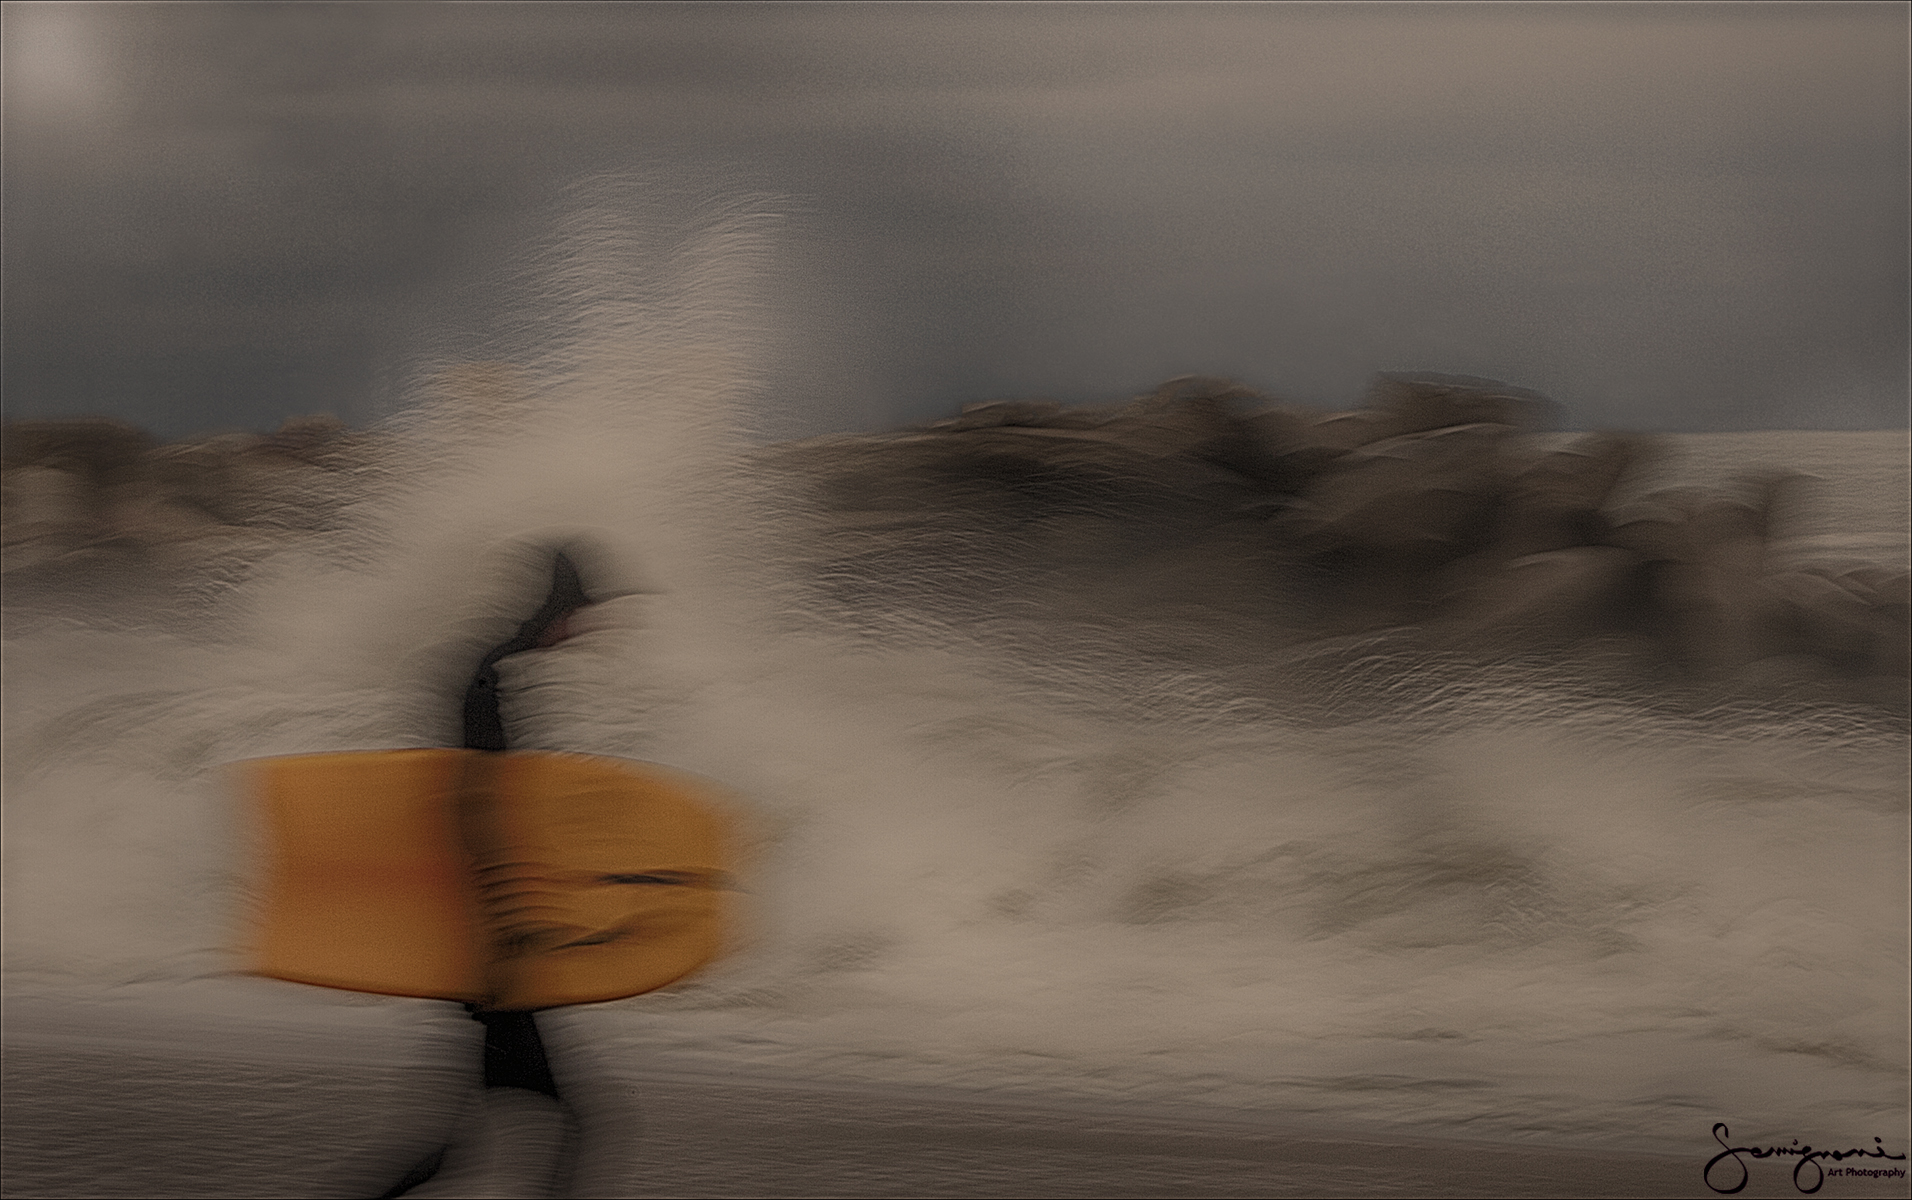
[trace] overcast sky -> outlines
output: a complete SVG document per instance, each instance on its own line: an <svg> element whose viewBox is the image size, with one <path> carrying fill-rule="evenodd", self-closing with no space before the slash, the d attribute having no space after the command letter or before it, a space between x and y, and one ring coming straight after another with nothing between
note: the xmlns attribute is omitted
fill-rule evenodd
<svg viewBox="0 0 1912 1200"><path fill-rule="evenodd" d="M1184 372L1225 373L1300 403L1347 404L1378 368L1490 375L1554 394L1573 425L1679 429L1904 427L1908 384L1908 51L1912 5L1417 5L67 5L5 4L5 398L8 416L110 413L174 436L328 410L360 423L383 412L424 327L458 323L458 286L518 254L566 182L586 172L640 168L790 196L782 237L820 339L778 385L785 434L894 426L988 397L1115 398Z"/></svg>

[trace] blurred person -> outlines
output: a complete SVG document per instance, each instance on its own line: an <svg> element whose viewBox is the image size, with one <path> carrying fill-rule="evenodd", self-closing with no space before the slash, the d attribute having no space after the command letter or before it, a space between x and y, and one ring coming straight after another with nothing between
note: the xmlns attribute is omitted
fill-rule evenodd
<svg viewBox="0 0 1912 1200"><path fill-rule="evenodd" d="M483 1174L500 1163L465 1163L467 1146L493 1161L500 1153L519 1160L505 1165L520 1173L543 1175L547 1186L562 1171L579 1127L552 1074L534 1010L494 1010L467 1003L466 1011L484 1027L482 1091L477 1120L461 1134L457 1144L434 1151L381 1196L381 1200L403 1196L422 1198L436 1194L437 1186L451 1181L439 1177L449 1158L457 1161L461 1173ZM575 632L574 616L592 603L571 560L560 551L555 557L551 590L541 607L521 625L515 635L483 655L463 697L463 748L500 754L508 749L499 703L499 661L511 655L556 646ZM498 1128L515 1122L517 1130Z"/></svg>

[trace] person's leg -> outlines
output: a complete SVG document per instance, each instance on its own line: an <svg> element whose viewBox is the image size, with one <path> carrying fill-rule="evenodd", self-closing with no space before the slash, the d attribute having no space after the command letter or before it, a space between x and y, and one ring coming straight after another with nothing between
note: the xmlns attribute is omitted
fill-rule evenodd
<svg viewBox="0 0 1912 1200"><path fill-rule="evenodd" d="M519 1011L489 1011L467 1003L466 1011L484 1027L483 1086L488 1099L480 1108L492 1107L489 1119L495 1123L502 1115L540 1121L545 1113L566 1111L552 1074L533 1012ZM416 1165L378 1200L397 1200L420 1188L419 1196L434 1191L427 1187L445 1166L448 1148L439 1148ZM523 1112L529 1096L514 1099L498 1094L504 1088L549 1098L559 1108ZM473 1166L469 1145L458 1149L459 1171L468 1172ZM562 1171L565 1152L560 1150L555 1169ZM467 1140L475 1134L469 1127L464 1135ZM570 1141L575 1135L574 1131L563 1140ZM494 1100L504 1105L500 1110Z"/></svg>
<svg viewBox="0 0 1912 1200"><path fill-rule="evenodd" d="M441 1147L430 1154L413 1168L390 1189L379 1196L377 1200L397 1200L435 1177L443 1165L446 1155L445 1149Z"/></svg>
<svg viewBox="0 0 1912 1200"><path fill-rule="evenodd" d="M560 1100L533 1014L529 1012L505 1012L478 1010L474 1008L471 1016L485 1026L484 1083L486 1087L516 1087Z"/></svg>

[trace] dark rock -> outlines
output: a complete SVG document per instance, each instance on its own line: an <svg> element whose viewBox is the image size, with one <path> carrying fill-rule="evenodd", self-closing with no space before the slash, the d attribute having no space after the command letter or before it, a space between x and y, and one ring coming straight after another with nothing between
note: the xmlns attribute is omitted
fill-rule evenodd
<svg viewBox="0 0 1912 1200"><path fill-rule="evenodd" d="M262 439L256 446L257 451L317 465L335 466L349 438L349 431L342 421L330 414L317 414L309 416L288 418L277 432Z"/></svg>
<svg viewBox="0 0 1912 1200"><path fill-rule="evenodd" d="M1238 380L1224 376L1188 375L1171 378L1158 385L1149 395L1137 401L1144 406L1171 407L1188 400L1212 400L1227 406L1258 406L1267 402L1267 398Z"/></svg>
<svg viewBox="0 0 1912 1200"><path fill-rule="evenodd" d="M1495 539L1495 553L1510 558L1602 542L1612 529L1604 510L1618 483L1650 455L1652 443L1645 438L1613 434L1597 434L1579 439L1568 448L1543 455L1513 482Z"/></svg>
<svg viewBox="0 0 1912 1200"><path fill-rule="evenodd" d="M1024 521L1074 513L1136 516L1192 507L1226 520L1257 493L1237 474L1195 457L1170 453L1146 439L1124 438L1099 430L1076 431L1006 427L949 434L929 433L823 439L776 455L785 468L814 472L817 498L827 511L952 513L969 507Z"/></svg>
<svg viewBox="0 0 1912 1200"><path fill-rule="evenodd" d="M1881 622L1882 634L1876 658L1880 674L1902 677L1912 672L1912 575L1901 572L1873 582L1870 601Z"/></svg>
<svg viewBox="0 0 1912 1200"><path fill-rule="evenodd" d="M1905 606L1912 598L1912 575L1875 565L1848 568L1829 576L1875 605L1881 604Z"/></svg>
<svg viewBox="0 0 1912 1200"><path fill-rule="evenodd" d="M1774 470L1745 478L1742 482L1748 493L1746 501L1761 517L1760 534L1769 540L1783 536L1788 525L1796 523L1806 510L1810 501L1824 481L1813 475L1791 470Z"/></svg>
<svg viewBox="0 0 1912 1200"><path fill-rule="evenodd" d="M1346 632L1419 620L1431 615L1444 592L1440 576L1454 562L1479 554L1490 535L1509 476L1501 445L1510 431L1504 426L1468 426L1387 439L1345 454L1332 462L1267 526L1277 539L1305 559L1319 611L1331 631Z"/></svg>
<svg viewBox="0 0 1912 1200"><path fill-rule="evenodd" d="M1272 491L1287 495L1299 494L1346 450L1323 445L1312 436L1313 420L1292 410L1276 408L1253 414L1241 419L1242 428L1257 445L1255 477Z"/></svg>
<svg viewBox="0 0 1912 1200"><path fill-rule="evenodd" d="M1051 416L1043 419L1038 427L1063 431L1096 429L1106 424L1114 415L1112 410L1098 406L1078 406L1063 408Z"/></svg>
<svg viewBox="0 0 1912 1200"><path fill-rule="evenodd" d="M98 536L104 528L96 491L81 472L47 465L27 464L0 471L0 542L8 547L6 566L9 570L49 555L64 552Z"/></svg>
<svg viewBox="0 0 1912 1200"><path fill-rule="evenodd" d="M1042 427L1053 421L1064 412L1062 404L1052 401L989 401L964 406L959 417L933 423L928 429L950 433L1007 426L1025 426Z"/></svg>
<svg viewBox="0 0 1912 1200"><path fill-rule="evenodd" d="M1652 564L1646 598L1654 610L1656 629L1665 638L1670 655L1690 672L1708 677L1733 672L1788 645L1790 639L1776 634L1784 622L1770 595L1757 585L1757 577L1736 571L1720 571L1698 562L1668 561Z"/></svg>
<svg viewBox="0 0 1912 1200"><path fill-rule="evenodd" d="M1785 631L1794 645L1787 648L1817 656L1846 674L1871 674L1882 635L1887 632L1885 619L1852 590L1817 573L1791 570L1766 577L1762 585L1778 600Z"/></svg>
<svg viewBox="0 0 1912 1200"><path fill-rule="evenodd" d="M1797 640L1787 632L1791 622L1778 594L1761 584L1769 570L1768 538L1786 485L1775 477L1759 477L1726 489L1674 488L1650 494L1620 513L1602 543L1633 551L1646 564L1643 623L1664 639L1670 655L1690 671L1705 676L1727 675L1763 658L1797 649Z"/></svg>
<svg viewBox="0 0 1912 1200"><path fill-rule="evenodd" d="M1206 457L1215 452L1226 453L1227 444L1243 435L1241 423L1233 408L1240 402L1261 403L1261 397L1234 381L1212 377L1192 376L1167 380L1153 392L1122 407L1104 427L1121 437L1142 439L1168 453L1186 453Z"/></svg>
<svg viewBox="0 0 1912 1200"><path fill-rule="evenodd" d="M1767 535L1771 510L1719 492L1704 497L1678 496L1689 514L1684 521L1662 522L1659 545L1649 547L1656 567L1648 597L1675 656L1697 674L1712 675L1734 671L1756 660L1792 648L1787 612L1775 591L1760 584L1768 571ZM1630 538L1637 546L1652 541L1636 537ZM1770 497L1756 492L1755 501Z"/></svg>
<svg viewBox="0 0 1912 1200"><path fill-rule="evenodd" d="M1582 546L1539 553L1515 559L1451 599L1445 622L1451 635L1463 640L1514 638L1527 643L1571 642L1597 632L1618 628L1628 619L1638 583L1639 557L1624 549L1600 546Z"/></svg>
<svg viewBox="0 0 1912 1200"><path fill-rule="evenodd" d="M1301 414L1284 408L1275 408L1251 414L1241 419L1241 423L1246 427L1267 452L1278 457L1299 451L1310 445L1308 433L1311 422Z"/></svg>
<svg viewBox="0 0 1912 1200"><path fill-rule="evenodd" d="M251 513L250 490L243 460L264 440L253 434L226 434L158 447L149 456L149 472L158 489L170 500L202 512L223 524L242 525Z"/></svg>
<svg viewBox="0 0 1912 1200"><path fill-rule="evenodd" d="M1265 406L1267 399L1236 381L1216 377L1192 376L1168 380L1149 395L1125 407L1099 429L1137 450L1195 458L1229 470L1267 491L1293 493L1306 478L1289 456L1297 447L1282 440L1293 431L1276 427L1283 417L1263 413L1250 417L1240 411L1245 406Z"/></svg>
<svg viewBox="0 0 1912 1200"><path fill-rule="evenodd" d="M1696 563L1706 561L1724 569L1750 571L1749 579L1763 574L1767 543L1793 510L1810 477L1786 472L1750 476L1725 489L1678 488L1653 492L1614 514L1613 527L1602 537L1605 543L1635 550L1651 561Z"/></svg>
<svg viewBox="0 0 1912 1200"><path fill-rule="evenodd" d="M131 481L140 474L144 456L154 442L147 432L122 422L100 419L7 422L0 430L0 463L9 470L25 466L37 466L68 472L82 480L90 504L104 508L107 490Z"/></svg>
<svg viewBox="0 0 1912 1200"><path fill-rule="evenodd" d="M1327 414L1308 424L1305 437L1306 444L1333 457L1401 433L1397 423L1384 413L1371 410L1353 410Z"/></svg>
<svg viewBox="0 0 1912 1200"><path fill-rule="evenodd" d="M1370 387L1363 406L1384 416L1394 436L1459 425L1498 424L1534 432L1553 425L1557 406L1537 392L1489 379L1426 372L1378 373Z"/></svg>
<svg viewBox="0 0 1912 1200"><path fill-rule="evenodd" d="M1879 571L1847 572L1846 578L1858 575L1870 591L1866 598L1875 616L1877 633L1873 656L1873 669L1878 676L1903 679L1912 674L1912 574Z"/></svg>
<svg viewBox="0 0 1912 1200"><path fill-rule="evenodd" d="M1305 548L1328 552L1352 549L1388 555L1428 568L1480 550L1492 528L1496 506L1510 479L1501 446L1510 429L1496 425L1471 425L1386 439L1341 456L1311 485L1299 504L1281 519L1284 531Z"/></svg>
<svg viewBox="0 0 1912 1200"><path fill-rule="evenodd" d="M1647 562L1684 562L1694 557L1688 514L1668 506L1632 505L1617 523L1610 523L1601 535L1600 544L1627 549L1639 555Z"/></svg>
<svg viewBox="0 0 1912 1200"><path fill-rule="evenodd" d="M3 540L9 546L8 569L110 539L115 535L115 512L126 493L140 481L151 436L132 426L109 419L7 422L0 436L0 463Z"/></svg>

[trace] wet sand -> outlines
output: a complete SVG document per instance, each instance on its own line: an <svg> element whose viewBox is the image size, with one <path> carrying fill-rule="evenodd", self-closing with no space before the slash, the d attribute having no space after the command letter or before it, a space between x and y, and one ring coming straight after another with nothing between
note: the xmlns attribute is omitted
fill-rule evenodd
<svg viewBox="0 0 1912 1200"><path fill-rule="evenodd" d="M856 1196L1711 1196L1699 1173L1715 1149L1697 1141L1691 1156L1340 1132L1254 1114L808 1080L760 1070L691 1070L617 1049L580 1058L577 1025L555 1027L549 1039L562 1084L581 1121L575 1169L551 1194L591 1197ZM240 1019L220 1038L214 1013L198 1028L142 1020L126 1005L80 1017L31 1002L8 1014L5 1049L5 1196L360 1197L375 1195L454 1131L475 1087L476 1027L447 1006L337 1007L303 1030ZM1744 1197L1796 1195L1788 1164L1756 1163ZM1827 1178L1823 1196L1905 1196L1905 1180ZM461 1177L445 1195L538 1195Z"/></svg>

